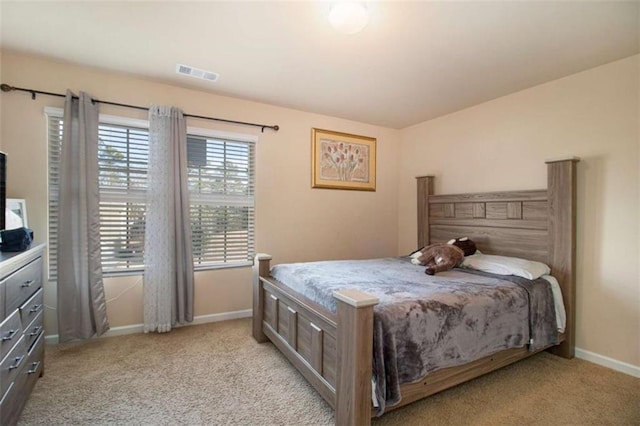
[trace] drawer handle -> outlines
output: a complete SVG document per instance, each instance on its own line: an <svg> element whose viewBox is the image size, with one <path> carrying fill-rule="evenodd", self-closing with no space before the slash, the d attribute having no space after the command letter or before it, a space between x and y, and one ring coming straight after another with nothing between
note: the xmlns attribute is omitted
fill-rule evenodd
<svg viewBox="0 0 640 426"><path fill-rule="evenodd" d="M14 360L14 364L10 365L8 368L8 370L12 370L13 369L18 368L21 362L24 358L26 356L22 355L24 356L16 357Z"/></svg>
<svg viewBox="0 0 640 426"><path fill-rule="evenodd" d="M29 335L30 337L37 336L41 331L43 327L44 326L37 326L33 328L33 333L32 331Z"/></svg>
<svg viewBox="0 0 640 426"><path fill-rule="evenodd" d="M31 279L23 282L21 286L23 288L30 287L33 282L34 284L34 280L32 279Z"/></svg>
<svg viewBox="0 0 640 426"><path fill-rule="evenodd" d="M15 330L10 330L8 335L3 337L2 340L3 341L5 341L12 340L12 339L18 331L17 329L13 329Z"/></svg>
<svg viewBox="0 0 640 426"><path fill-rule="evenodd" d="M34 305L29 311L31 313L35 313L39 311L42 307L44 305L40 304L36 304L38 305Z"/></svg>
<svg viewBox="0 0 640 426"><path fill-rule="evenodd" d="M27 372L27 374L35 374L37 371L39 367L41 362L40 361L36 361L31 364L31 370L30 368Z"/></svg>

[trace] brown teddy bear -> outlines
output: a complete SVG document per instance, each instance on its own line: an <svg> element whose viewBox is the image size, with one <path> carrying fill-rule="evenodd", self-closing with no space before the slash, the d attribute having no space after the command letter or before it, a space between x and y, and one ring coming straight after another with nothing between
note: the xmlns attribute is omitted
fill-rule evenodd
<svg viewBox="0 0 640 426"><path fill-rule="evenodd" d="M449 270L457 266L463 261L464 257L476 253L476 247L474 242L466 237L449 240L447 243L437 243L424 247L410 255L412 264L426 266L425 273L429 275Z"/></svg>

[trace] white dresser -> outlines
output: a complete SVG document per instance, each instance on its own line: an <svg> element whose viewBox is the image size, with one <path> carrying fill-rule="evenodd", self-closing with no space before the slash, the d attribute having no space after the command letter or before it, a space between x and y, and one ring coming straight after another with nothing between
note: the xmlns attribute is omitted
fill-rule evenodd
<svg viewBox="0 0 640 426"><path fill-rule="evenodd" d="M29 250L17 253L0 253L0 426L16 424L28 397L38 378L42 376L44 369L44 344L43 321L44 312L43 295L43 262L44 244L34 245Z"/></svg>

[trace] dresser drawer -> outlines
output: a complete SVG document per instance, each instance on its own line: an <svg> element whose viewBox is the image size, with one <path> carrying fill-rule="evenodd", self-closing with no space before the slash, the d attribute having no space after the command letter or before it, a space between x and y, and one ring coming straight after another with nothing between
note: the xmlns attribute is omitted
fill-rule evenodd
<svg viewBox="0 0 640 426"><path fill-rule="evenodd" d="M0 361L10 352L23 333L22 324L18 310L16 310L0 324Z"/></svg>
<svg viewBox="0 0 640 426"><path fill-rule="evenodd" d="M40 312L44 310L43 299L43 290L41 287L34 295L19 308L21 320L24 328L31 323Z"/></svg>
<svg viewBox="0 0 640 426"><path fill-rule="evenodd" d="M38 378L42 373L44 366L44 336L40 336L39 340L28 353L27 357L15 379L9 386L0 404L0 425L14 425L18 422L20 414L26 402L27 398L34 386Z"/></svg>
<svg viewBox="0 0 640 426"><path fill-rule="evenodd" d="M23 365L26 361L27 351L24 337L23 335L13 348L0 363L0 393L4 394L10 385L16 378Z"/></svg>
<svg viewBox="0 0 640 426"><path fill-rule="evenodd" d="M39 257L26 265L5 279L5 292L6 307L5 311L8 313L18 308L33 294L42 287L42 257Z"/></svg>
<svg viewBox="0 0 640 426"><path fill-rule="evenodd" d="M17 387L14 381L8 387L8 388L5 392L0 401L0 425L11 424L5 421L5 418L12 416L11 409L10 410L11 402L14 393L13 390Z"/></svg>
<svg viewBox="0 0 640 426"><path fill-rule="evenodd" d="M5 282L4 280L0 282L0 323L4 319L7 312L5 310Z"/></svg>
<svg viewBox="0 0 640 426"><path fill-rule="evenodd" d="M37 341L29 351L27 355L27 359L19 373L19 377L16 381L19 385L17 391L21 392L20 399L26 401L26 398L31 391L36 381L42 373L44 368L44 336L41 334Z"/></svg>
<svg viewBox="0 0 640 426"><path fill-rule="evenodd" d="M44 315L42 311L40 311L29 325L24 328L25 343L28 350L30 350L33 344L43 332L43 319Z"/></svg>

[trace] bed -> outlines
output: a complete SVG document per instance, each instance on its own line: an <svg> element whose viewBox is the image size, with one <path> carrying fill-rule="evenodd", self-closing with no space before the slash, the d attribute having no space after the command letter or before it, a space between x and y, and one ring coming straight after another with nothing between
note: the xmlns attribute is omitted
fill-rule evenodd
<svg viewBox="0 0 640 426"><path fill-rule="evenodd" d="M525 358L545 349L567 359L574 356L575 310L575 231L576 157L547 161L547 189L447 195L434 195L433 176L417 177L418 247L460 236L466 236L474 240L482 253L530 259L548 264L561 289L566 319L563 331L541 346L518 345L451 367L437 369L410 383L400 383L398 399L384 411L392 410ZM376 412L372 400L376 384L372 379L374 367L374 309L379 312L383 305L379 298L358 290L347 288L333 292L335 309L329 309L326 302L293 290L294 285L275 279L271 274L270 255L258 253L254 267L253 310L253 337L259 342L271 341L291 362L320 394L336 411L336 424L369 424Z"/></svg>

